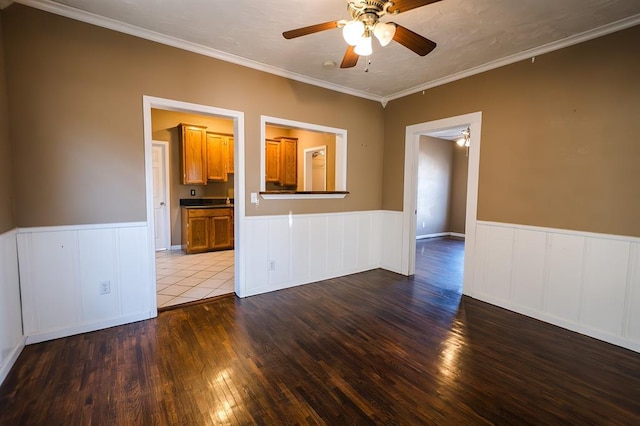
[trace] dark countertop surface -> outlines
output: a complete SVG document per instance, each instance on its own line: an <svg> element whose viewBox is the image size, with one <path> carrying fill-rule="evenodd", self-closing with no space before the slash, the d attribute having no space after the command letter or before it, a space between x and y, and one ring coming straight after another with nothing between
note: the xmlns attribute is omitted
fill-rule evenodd
<svg viewBox="0 0 640 426"><path fill-rule="evenodd" d="M233 207L233 199L229 197L230 204L226 204L227 198L219 197L203 197L197 198L192 198L180 199L180 207L213 207L217 208L228 207Z"/></svg>
<svg viewBox="0 0 640 426"><path fill-rule="evenodd" d="M222 204L218 205L205 205L181 206L182 208L189 209L213 209L228 208L232 208L235 206L232 204L227 205L225 204Z"/></svg>

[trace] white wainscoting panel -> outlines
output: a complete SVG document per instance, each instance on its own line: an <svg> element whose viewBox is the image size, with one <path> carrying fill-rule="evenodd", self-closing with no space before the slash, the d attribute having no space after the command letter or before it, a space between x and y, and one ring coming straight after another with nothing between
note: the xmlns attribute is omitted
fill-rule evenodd
<svg viewBox="0 0 640 426"><path fill-rule="evenodd" d="M3 382L25 345L25 339L23 335L20 299L20 287L16 238L17 232L13 230L0 235L0 384Z"/></svg>
<svg viewBox="0 0 640 426"><path fill-rule="evenodd" d="M632 247L630 259L630 276L629 285L630 287L628 301L625 311L627 314L628 319L625 331L627 336L633 340L640 341L640 244L632 244Z"/></svg>
<svg viewBox="0 0 640 426"><path fill-rule="evenodd" d="M384 216L386 212L376 211L338 213L248 217L245 220L247 240L245 244L247 264L245 287L238 296L244 297L377 268L382 266L383 231L386 225ZM401 235L401 218L396 224L396 238ZM393 253L388 264L394 264L397 254Z"/></svg>
<svg viewBox="0 0 640 426"><path fill-rule="evenodd" d="M623 330L623 318L627 286L627 276L629 265L630 242L624 241L590 238L586 242L585 269L580 316L580 321L594 328L616 335L621 335Z"/></svg>
<svg viewBox="0 0 640 426"><path fill-rule="evenodd" d="M403 212L385 211L382 214L382 262L381 267L397 273L401 273L402 251L402 238Z"/></svg>
<svg viewBox="0 0 640 426"><path fill-rule="evenodd" d="M640 351L640 238L620 236L479 221L477 230L476 259L474 266L474 297L523 314L567 328L636 351Z"/></svg>
<svg viewBox="0 0 640 426"><path fill-rule="evenodd" d="M547 233L549 242L546 261L548 272L546 276L544 303L544 311L558 318L564 318L572 322L577 322L579 315L581 284L582 281L585 237L577 235Z"/></svg>
<svg viewBox="0 0 640 426"><path fill-rule="evenodd" d="M537 310L542 309L544 291L543 293L545 266L546 244L547 234L526 230L516 233L514 240L511 297L517 304L526 304Z"/></svg>
<svg viewBox="0 0 640 426"><path fill-rule="evenodd" d="M27 337L27 344L89 331L149 318L155 314L152 296L155 285L150 272L153 268L148 250L148 229L146 223L87 225L38 228L23 228L18 231L18 251L22 293L22 306L24 322L24 332ZM109 292L102 295L100 290L102 282L108 282Z"/></svg>

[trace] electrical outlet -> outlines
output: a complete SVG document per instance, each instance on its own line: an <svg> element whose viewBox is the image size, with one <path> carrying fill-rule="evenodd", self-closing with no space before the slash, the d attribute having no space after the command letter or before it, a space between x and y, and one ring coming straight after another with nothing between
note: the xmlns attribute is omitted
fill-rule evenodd
<svg viewBox="0 0 640 426"><path fill-rule="evenodd" d="M108 281L103 281L99 283L99 291L101 295L109 294L111 291L110 281L106 280Z"/></svg>
<svg viewBox="0 0 640 426"><path fill-rule="evenodd" d="M190 191L190 195L193 196L197 195L196 194L196 190L195 189L191 189Z"/></svg>
<svg viewBox="0 0 640 426"><path fill-rule="evenodd" d="M275 261L273 260L271 260L269 266L270 271L275 271Z"/></svg>

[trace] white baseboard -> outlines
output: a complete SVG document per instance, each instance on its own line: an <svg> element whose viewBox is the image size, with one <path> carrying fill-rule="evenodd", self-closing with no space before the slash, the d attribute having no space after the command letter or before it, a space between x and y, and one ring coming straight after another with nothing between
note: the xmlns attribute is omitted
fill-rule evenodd
<svg viewBox="0 0 640 426"><path fill-rule="evenodd" d="M465 238L465 234L458 233L452 232L443 232L441 233L425 234L416 236L416 240L434 238L451 236L459 238Z"/></svg>
<svg viewBox="0 0 640 426"><path fill-rule="evenodd" d="M18 343L12 350L8 355L4 363L0 367L0 384L3 383L24 347L26 343L26 338L27 337L23 336Z"/></svg>
<svg viewBox="0 0 640 426"><path fill-rule="evenodd" d="M640 342L632 340L581 324L577 322L558 317L554 315L524 306L505 300L493 298L486 295L473 296L473 297L484 302L501 307L510 311L536 319L581 334L586 335L605 342L632 350L636 352L640 352Z"/></svg>

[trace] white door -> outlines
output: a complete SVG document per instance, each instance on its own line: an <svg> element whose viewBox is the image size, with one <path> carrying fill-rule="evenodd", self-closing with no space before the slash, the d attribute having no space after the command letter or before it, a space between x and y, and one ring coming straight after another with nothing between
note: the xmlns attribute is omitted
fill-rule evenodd
<svg viewBox="0 0 640 426"><path fill-rule="evenodd" d="M154 217L155 247L156 251L170 249L169 191L168 164L168 143L160 141L153 141L152 148L153 197Z"/></svg>

